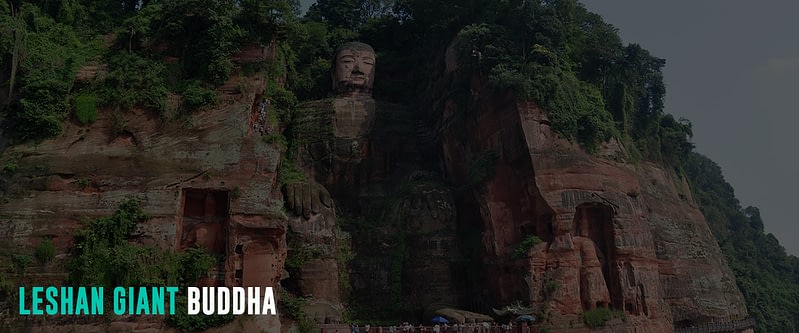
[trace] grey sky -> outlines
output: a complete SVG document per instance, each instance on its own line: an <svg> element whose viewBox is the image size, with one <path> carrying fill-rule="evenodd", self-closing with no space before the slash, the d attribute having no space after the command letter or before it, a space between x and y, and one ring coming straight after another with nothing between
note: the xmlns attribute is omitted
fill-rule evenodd
<svg viewBox="0 0 799 333"><path fill-rule="evenodd" d="M774 233L789 253L799 255L799 229L793 209L799 184L794 172L799 169L799 109L793 99L799 96L799 20L795 18L799 10L799 0L770 0L759 2L739 0L672 1L652 0L582 0L588 9L603 16L605 20L618 28L624 41L638 43L658 57L666 59L664 74L667 87L666 112L692 120L697 150L717 162L721 167L727 180L735 189L742 206L752 205L760 208L767 232ZM314 1L301 0L305 8Z"/></svg>
<svg viewBox="0 0 799 333"><path fill-rule="evenodd" d="M799 10L799 0L774 0L759 2L736 0L692 1L618 0L582 0L588 9L601 15L605 20L618 28L624 41L638 43L658 57L666 59L664 74L667 87L666 112L692 120L697 150L714 160L720 165L727 180L735 189L742 206L754 205L760 208L766 231L774 234L790 254L799 255L799 230L793 208L799 204L795 190L799 189L799 178L794 174L799 168L799 155L796 145L799 141L799 111L795 99L799 93L799 21L795 18Z"/></svg>

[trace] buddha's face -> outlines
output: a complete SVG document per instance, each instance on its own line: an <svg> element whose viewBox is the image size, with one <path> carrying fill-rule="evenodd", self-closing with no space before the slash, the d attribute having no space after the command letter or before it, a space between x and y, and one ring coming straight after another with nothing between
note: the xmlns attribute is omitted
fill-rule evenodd
<svg viewBox="0 0 799 333"><path fill-rule="evenodd" d="M360 48L344 48L337 53L335 57L335 66L333 74L333 80L334 88L338 93L347 92L371 92L373 86L374 78L375 55L372 51Z"/></svg>

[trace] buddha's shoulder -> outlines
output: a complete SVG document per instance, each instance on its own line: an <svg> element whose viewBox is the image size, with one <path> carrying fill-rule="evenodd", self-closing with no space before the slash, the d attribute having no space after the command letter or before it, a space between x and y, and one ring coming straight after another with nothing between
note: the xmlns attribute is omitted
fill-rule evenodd
<svg viewBox="0 0 799 333"><path fill-rule="evenodd" d="M335 98L327 98L323 99L313 100L301 102L297 104L297 107L303 109L332 109L334 105Z"/></svg>

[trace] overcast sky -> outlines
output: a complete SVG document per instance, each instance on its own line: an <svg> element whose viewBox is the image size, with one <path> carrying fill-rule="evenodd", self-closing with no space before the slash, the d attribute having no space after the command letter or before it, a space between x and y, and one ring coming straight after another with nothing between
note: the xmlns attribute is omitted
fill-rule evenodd
<svg viewBox="0 0 799 333"><path fill-rule="evenodd" d="M760 208L767 232L774 233L789 253L799 256L799 224L793 210L799 188L799 178L793 173L799 171L799 108L794 100L799 94L799 0L768 0L759 2L739 0L667 1L659 0L581 0L588 9L603 16L605 21L617 27L625 43L638 43L655 56L666 59L664 74L667 87L666 112L689 119L693 124L695 149L719 163L727 180L734 188L743 208L750 205ZM314 1L302 0L305 7Z"/></svg>
<svg viewBox="0 0 799 333"><path fill-rule="evenodd" d="M797 200L799 161L799 108L795 99L799 96L799 0L770 0L758 2L738 0L688 1L622 0L581 0L588 9L601 15L605 20L618 28L625 43L638 43L656 56L667 60L664 72L666 87L666 112L692 120L696 150L718 163L743 206L753 205L760 208L766 231L774 234L790 254L799 255L799 222L793 208L799 206Z"/></svg>

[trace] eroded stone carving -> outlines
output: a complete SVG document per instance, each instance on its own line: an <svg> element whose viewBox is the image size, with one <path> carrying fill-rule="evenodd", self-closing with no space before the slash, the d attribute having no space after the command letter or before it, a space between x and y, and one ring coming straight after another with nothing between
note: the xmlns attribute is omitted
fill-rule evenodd
<svg viewBox="0 0 799 333"><path fill-rule="evenodd" d="M374 81L374 73L376 56L372 47L367 44L358 42L351 42L340 45L335 53L333 60L334 66L332 73L333 85L334 90L338 95L355 94L371 94Z"/></svg>
<svg viewBox="0 0 799 333"><path fill-rule="evenodd" d="M530 263L532 274L530 278L532 295L533 300L544 298L551 299L556 303L555 308L562 314L576 314L599 307L611 307L611 299L607 276L608 260L600 245L593 240L605 236L602 225L612 223L607 220L603 220L585 208L578 208L577 214L565 214L552 222L554 234L551 242L539 244L531 250ZM558 286L547 291L547 277L558 280Z"/></svg>
<svg viewBox="0 0 799 333"><path fill-rule="evenodd" d="M300 295L313 294L313 299L340 305L340 298L334 297L338 291L338 278L329 273L345 268L331 259L338 247L324 245L332 243L347 249L348 239L337 238L336 231L343 237L351 237L354 257L349 263L348 279L353 291L353 301L363 307L384 306L381 301L395 296L391 293L401 290L404 302L420 308L432 302L458 303L458 298L449 262L461 262L456 235L447 232L456 229L454 200L448 188L438 185L439 174L426 169L420 162L416 139L417 129L412 113L406 106L374 100L371 95L375 73L375 52L368 44L353 42L341 45L335 53L331 72L336 98L303 102L302 107L305 111L296 121L295 133L303 142L297 163L309 176L307 182L284 187L284 197L288 210L293 213L289 223L294 236L320 256L320 260L307 260L292 278ZM411 253L417 260L403 265L400 282L395 279L398 253ZM358 228L348 227L349 235L338 230L335 213L344 221L356 219L367 223ZM402 228L408 232L398 232L397 228Z"/></svg>
<svg viewBox="0 0 799 333"><path fill-rule="evenodd" d="M605 260L605 256L595 243L589 238L588 225L588 214L582 214L578 224L577 234L573 239L575 247L580 259L580 295L584 310L594 309L598 307L608 307L610 300L608 289L602 269Z"/></svg>
<svg viewBox="0 0 799 333"><path fill-rule="evenodd" d="M297 134L305 143L300 163L309 174L309 181L288 184L283 188L284 200L290 213L289 228L295 240L294 246L300 246L314 253L315 258L303 262L291 275L298 294L309 298L306 310L318 323L342 321L338 272L340 268L336 257L339 253L342 234L337 225L334 200L331 194L339 185L351 192L356 192L351 183L355 168L363 157L375 107L371 94L374 78L375 53L369 45L356 42L342 44L335 52L332 71L333 86L338 97L332 100L306 102L306 107L311 111L298 121ZM336 196L336 201L342 200L341 196Z"/></svg>

